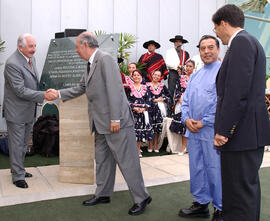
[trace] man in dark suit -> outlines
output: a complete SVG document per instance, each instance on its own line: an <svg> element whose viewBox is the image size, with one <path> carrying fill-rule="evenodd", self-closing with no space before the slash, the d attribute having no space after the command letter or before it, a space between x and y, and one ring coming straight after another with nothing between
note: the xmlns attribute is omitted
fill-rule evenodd
<svg viewBox="0 0 270 221"><path fill-rule="evenodd" d="M82 203L86 206L92 206L101 203L109 203L111 194L113 193L115 179L116 165L117 163L128 185L134 204L129 211L129 215L138 215L144 212L146 205L150 203L152 199L145 188L141 170L139 158L137 152L137 146L134 127L134 122L131 109L128 102L121 79L120 71L117 64L109 54L105 53L98 49L98 42L92 33L88 32L83 32L78 37L76 41L76 50L80 57L88 62L87 68L81 79L79 86L58 91L50 90L51 93L54 93L64 101L77 97L85 93L88 99L88 110L89 114L90 130L95 133L95 150L96 172L96 182L97 186L94 197Z"/></svg>
<svg viewBox="0 0 270 221"><path fill-rule="evenodd" d="M244 14L237 6L228 4L222 7L213 15L212 19L214 23L216 35L219 37L224 45L228 45L228 49L220 69L216 80L217 94L217 106L215 120L215 138L214 142L221 152L221 168L223 195L223 216L225 221L243 220L248 221L259 220L260 212L260 185L258 172L263 158L264 146L270 144L270 125L265 103L265 86L266 60L263 48L257 40L243 29L244 23Z"/></svg>
<svg viewBox="0 0 270 221"><path fill-rule="evenodd" d="M36 42L34 38L31 34L22 34L18 39L17 44L18 48L7 60L5 65L4 76L5 81L4 88L4 100L3 104L4 108L4 113L7 125L8 136L9 154L13 184L21 188L26 188L29 186L25 181L25 177L32 177L32 174L25 172L24 163L25 155L27 150L28 144L36 109L36 103L38 102L42 103L44 99L51 100L52 96L49 94L42 91L37 91L39 80L38 73L34 56L33 56L36 50Z"/></svg>

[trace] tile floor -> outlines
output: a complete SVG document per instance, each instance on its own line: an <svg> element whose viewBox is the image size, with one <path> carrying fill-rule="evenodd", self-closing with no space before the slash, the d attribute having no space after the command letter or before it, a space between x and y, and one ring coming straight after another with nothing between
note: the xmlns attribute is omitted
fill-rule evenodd
<svg viewBox="0 0 270 221"><path fill-rule="evenodd" d="M31 168L27 168L27 171L33 174L33 177L26 180L29 186L28 190L15 187L11 182L10 169L0 170L0 206L5 206L31 202L68 197L93 194L95 190L95 185L77 184L63 183L58 180L59 165L49 166ZM188 155L180 156L173 154L174 155L169 155L157 157L148 157L140 159L144 179L146 186L151 186L184 181L189 180ZM117 167L115 191L127 190L127 186L118 168ZM270 167L270 152L265 152L262 167Z"/></svg>

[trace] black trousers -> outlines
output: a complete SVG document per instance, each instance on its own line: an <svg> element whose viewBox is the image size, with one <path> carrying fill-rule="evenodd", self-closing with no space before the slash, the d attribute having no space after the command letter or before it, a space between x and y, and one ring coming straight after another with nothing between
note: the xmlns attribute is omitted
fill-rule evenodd
<svg viewBox="0 0 270 221"><path fill-rule="evenodd" d="M179 75L177 71L173 70L170 69L169 71L168 84L168 88L171 95L171 101L168 105L168 115L171 116L172 114L172 109L174 105L174 95L176 87L177 82L178 84L179 79Z"/></svg>
<svg viewBox="0 0 270 221"><path fill-rule="evenodd" d="M225 221L260 221L260 205L261 195L259 175L258 173L261 165L264 153L264 147L259 148L254 150L240 151L221 151L221 164L222 186L222 192L223 214Z"/></svg>
<svg viewBox="0 0 270 221"><path fill-rule="evenodd" d="M168 88L172 97L173 98L174 98L174 94L177 82L179 81L179 75L177 71L173 70L170 69L169 71L168 84Z"/></svg>

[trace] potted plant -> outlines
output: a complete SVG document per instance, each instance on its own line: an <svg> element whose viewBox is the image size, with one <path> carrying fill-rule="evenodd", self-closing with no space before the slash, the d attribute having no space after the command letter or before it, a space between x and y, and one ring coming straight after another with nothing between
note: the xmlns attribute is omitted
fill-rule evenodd
<svg viewBox="0 0 270 221"><path fill-rule="evenodd" d="M137 37L134 35L127 33L122 33L121 31L118 45L118 62L120 70L123 74L127 75L129 74L128 69L128 65L129 61L130 53L128 50L133 47L137 40ZM94 32L96 36L104 34L106 34L106 32L101 30L96 30Z"/></svg>

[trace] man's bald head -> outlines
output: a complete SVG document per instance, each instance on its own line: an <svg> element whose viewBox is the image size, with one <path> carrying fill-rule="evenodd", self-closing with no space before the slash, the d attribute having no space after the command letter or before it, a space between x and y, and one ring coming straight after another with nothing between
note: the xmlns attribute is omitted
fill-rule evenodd
<svg viewBox="0 0 270 221"><path fill-rule="evenodd" d="M99 47L98 42L94 34L90 32L86 31L84 32L82 32L78 37L78 41L79 39L80 44L82 44L86 42L90 48L97 48Z"/></svg>

